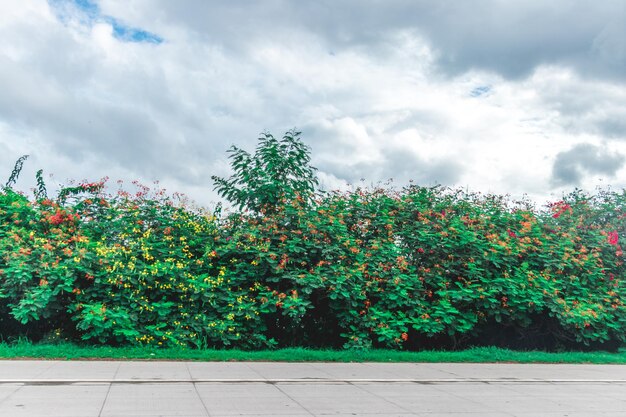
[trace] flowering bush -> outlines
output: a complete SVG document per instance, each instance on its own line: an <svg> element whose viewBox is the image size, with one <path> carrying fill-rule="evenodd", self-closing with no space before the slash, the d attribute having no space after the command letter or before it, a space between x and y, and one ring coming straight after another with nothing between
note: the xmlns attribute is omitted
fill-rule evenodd
<svg viewBox="0 0 626 417"><path fill-rule="evenodd" d="M624 276L623 255L615 237L623 233L624 195L607 193L594 197L572 194L568 210L556 216L563 204L546 212L534 212L528 203L513 204L500 197L469 195L437 188L410 187L398 193L381 189L329 195L307 209L296 200L271 216L249 218L236 237L230 255L236 261L239 274L251 276L264 289L259 293L271 335L285 343L336 345L341 342L347 347L387 346L419 348L428 337L445 337L481 343L481 337L512 328L517 338L534 336L549 330L553 339L561 343L624 341L625 330L622 280ZM506 340L504 344L513 345L515 340ZM612 215L601 214L610 208Z"/></svg>
<svg viewBox="0 0 626 417"><path fill-rule="evenodd" d="M190 210L176 204L161 191L150 197L148 187L142 187L135 195L121 192L118 196L97 202L85 199L78 206L87 220L84 225L85 233L89 238L89 255L82 264L80 284L77 288L76 304L71 307L77 329L82 332L84 339L94 339L104 343L152 344L158 346L186 345L199 346L221 346L235 344L242 347L261 346L268 343L264 337L258 311L246 278L231 274L226 266L218 263L216 249L220 243L218 220L213 214L200 210Z"/></svg>
<svg viewBox="0 0 626 417"><path fill-rule="evenodd" d="M626 192L603 191L591 196L578 190L539 211L527 202L513 202L504 197L466 193L438 187L429 188L412 186L396 191L381 188L303 198L298 192L282 194L275 200L229 216L190 207L160 191L135 184L138 191L106 194L103 181L64 188L55 199L48 199L42 182L33 200L6 187L0 193L0 338L24 334L34 338L50 333L96 343L254 348L281 345L365 348L373 346L410 349L477 344L535 347L620 345L626 340L625 274L623 240L626 235Z"/></svg>
<svg viewBox="0 0 626 417"><path fill-rule="evenodd" d="M6 298L5 302L14 318L23 323L45 319L49 319L59 326L66 327L68 321L65 317L65 312L73 296L74 283L77 267L86 251L83 247L84 238L78 229L79 217L73 210L62 207L47 199L33 202L9 189L0 194L0 245L2 256L0 260L0 295Z"/></svg>

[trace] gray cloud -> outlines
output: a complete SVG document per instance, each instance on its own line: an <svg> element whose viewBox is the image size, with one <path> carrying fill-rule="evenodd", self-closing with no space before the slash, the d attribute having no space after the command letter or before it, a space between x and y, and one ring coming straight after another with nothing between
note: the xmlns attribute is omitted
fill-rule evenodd
<svg viewBox="0 0 626 417"><path fill-rule="evenodd" d="M549 110L558 113L558 123L568 132L576 135L585 134L597 135L610 140L626 140L626 95L623 89L616 84L605 81L591 81L573 77L567 82L549 76L544 79L539 80L539 84L535 87L541 101Z"/></svg>
<svg viewBox="0 0 626 417"><path fill-rule="evenodd" d="M548 3L541 1L507 2L485 0L477 2L465 2L461 8L457 2L444 2L445 6L439 9L432 19L422 20L423 30L441 55L440 63L443 68L454 73L462 73L472 68L492 70L506 77L516 78L525 76L538 66L544 64L556 64L570 66L587 75L602 77L610 76L624 79L626 65L625 48L626 30L623 24L626 18L624 2L620 0L611 0L601 3L591 0L575 2L555 1Z"/></svg>
<svg viewBox="0 0 626 417"><path fill-rule="evenodd" d="M588 143L583 143L575 146L567 151L561 152L557 155L553 165L552 179L555 184L560 185L579 185L585 174L600 175L611 177L615 176L616 172L624 166L626 159L623 154L615 153L611 153L605 149Z"/></svg>
<svg viewBox="0 0 626 417"><path fill-rule="evenodd" d="M626 4L623 0L584 0L573 2L567 0L508 2L493 0L479 0L468 2L444 0L435 3L425 0L391 0L383 2L361 0L302 2L279 0L261 3L250 0L220 4L198 0L187 1L186 8L167 0L150 2L145 21L158 18L180 26L193 28L207 40L232 49L245 49L253 46L248 41L253 37L260 41L291 37L305 31L320 39L331 53L352 49L380 57L397 47L395 35L402 30L411 32L425 39L431 46L437 57L438 68L451 75L460 74L473 69L489 70L510 78L524 77L541 64L555 64L569 66L588 76L626 79Z"/></svg>
<svg viewBox="0 0 626 417"><path fill-rule="evenodd" d="M596 124L599 133L604 136L617 139L626 140L626 112L622 113L613 117L609 117L599 120Z"/></svg>
<svg viewBox="0 0 626 417"><path fill-rule="evenodd" d="M347 159L343 162L322 161L319 168L325 172L329 172L350 184L356 184L363 180L370 183L373 178L383 181L391 180L400 184L405 184L412 180L421 185L453 185L460 179L465 170L463 166L451 158L438 158L434 160L425 159L408 149L390 148L382 148L382 158L372 161L349 162L349 152L345 153Z"/></svg>
<svg viewBox="0 0 626 417"><path fill-rule="evenodd" d="M457 182L463 174L464 170L463 166L451 158L438 158L435 160L427 160L406 149L390 149L386 148L383 152L385 164L382 170L391 177L395 176L402 181L412 180L420 184L428 185L433 184L451 185Z"/></svg>

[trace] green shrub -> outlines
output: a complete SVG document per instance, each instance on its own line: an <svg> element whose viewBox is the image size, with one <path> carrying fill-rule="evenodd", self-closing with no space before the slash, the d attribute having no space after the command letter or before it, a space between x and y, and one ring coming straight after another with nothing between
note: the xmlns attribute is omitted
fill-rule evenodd
<svg viewBox="0 0 626 417"><path fill-rule="evenodd" d="M235 148L233 159L235 174L228 180L215 178L219 191L245 211L226 215L187 206L183 201L135 183L137 192L105 193L105 180L63 188L55 199L49 199L39 171L36 195L31 199L10 189L22 167L18 163L0 196L0 337L84 339L92 344L255 348L277 346L424 348L492 344L534 347L617 346L626 340L625 274L624 257L620 241L626 234L626 192L601 191L592 196L577 190L539 211L528 202L514 202L505 197L475 194L443 188L410 186L398 191L378 188L315 195L315 169L309 166L308 150L293 131L280 141L264 135L254 157ZM252 171L240 164L254 160Z"/></svg>

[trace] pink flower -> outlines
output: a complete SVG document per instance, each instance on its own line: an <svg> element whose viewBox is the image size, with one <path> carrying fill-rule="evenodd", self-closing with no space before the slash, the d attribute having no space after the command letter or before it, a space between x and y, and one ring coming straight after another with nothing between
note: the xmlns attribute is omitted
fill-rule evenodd
<svg viewBox="0 0 626 417"><path fill-rule="evenodd" d="M609 244L613 245L617 245L619 237L617 232L615 231L610 231L612 232L608 232L607 239Z"/></svg>

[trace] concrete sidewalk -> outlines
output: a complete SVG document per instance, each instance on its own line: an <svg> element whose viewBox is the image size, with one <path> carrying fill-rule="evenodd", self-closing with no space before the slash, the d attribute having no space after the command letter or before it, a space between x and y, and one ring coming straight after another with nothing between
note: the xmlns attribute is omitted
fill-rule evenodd
<svg viewBox="0 0 626 417"><path fill-rule="evenodd" d="M0 417L25 416L125 416L295 416L456 416L493 417L497 416L550 417L626 417L626 365L572 365L357 363L353 364L337 363L189 362L46 361L0 361Z"/></svg>

